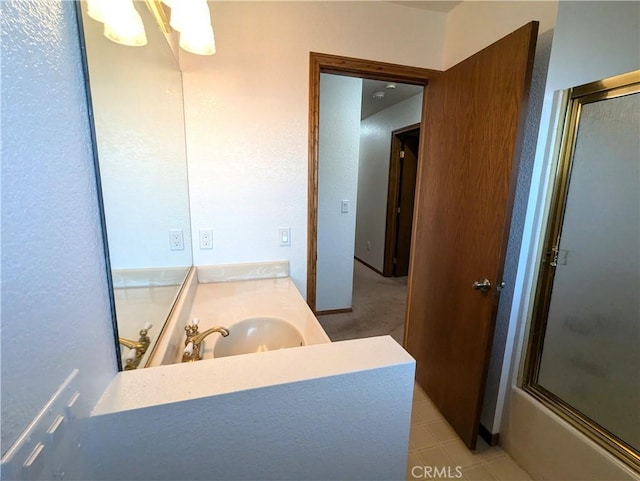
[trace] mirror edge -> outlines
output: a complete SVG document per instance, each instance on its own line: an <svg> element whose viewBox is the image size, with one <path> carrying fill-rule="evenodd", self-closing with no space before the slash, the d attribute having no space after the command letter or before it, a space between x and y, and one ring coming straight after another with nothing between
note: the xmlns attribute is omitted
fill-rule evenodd
<svg viewBox="0 0 640 481"><path fill-rule="evenodd" d="M106 220L104 208L103 195L97 150L97 143L92 100L89 82L89 75L87 55L85 38L83 34L84 30L80 1L75 2L75 11L83 75L86 104L87 106L87 118L90 132L91 142L91 152L93 160L94 175L98 205L98 211L100 222L100 229L102 236L104 258L110 310L113 336L113 341L115 345L116 361L117 370L122 372L121 352L118 340L119 336L117 322L115 304L115 296L113 286L113 282L106 227Z"/></svg>

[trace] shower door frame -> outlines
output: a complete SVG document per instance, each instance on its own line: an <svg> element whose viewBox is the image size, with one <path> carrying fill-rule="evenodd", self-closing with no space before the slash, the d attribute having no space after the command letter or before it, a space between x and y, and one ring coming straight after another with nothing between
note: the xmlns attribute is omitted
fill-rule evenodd
<svg viewBox="0 0 640 481"><path fill-rule="evenodd" d="M522 388L548 408L612 454L640 472L640 452L556 395L538 384L544 339L552 292L559 245L561 237L570 179L582 105L632 94L640 93L640 70L571 88L568 92L568 102L561 141L558 166L556 170L544 243L543 254L538 275L522 381Z"/></svg>

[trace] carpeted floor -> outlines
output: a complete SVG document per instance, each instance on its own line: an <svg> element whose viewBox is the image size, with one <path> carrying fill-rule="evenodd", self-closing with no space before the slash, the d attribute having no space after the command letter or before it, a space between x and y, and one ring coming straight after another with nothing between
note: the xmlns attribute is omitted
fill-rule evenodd
<svg viewBox="0 0 640 481"><path fill-rule="evenodd" d="M407 291L407 277L389 278L380 275L356 260L354 266L353 312L349 313L318 316L320 322L332 341L386 335L390 335L401 345L403 338Z"/></svg>

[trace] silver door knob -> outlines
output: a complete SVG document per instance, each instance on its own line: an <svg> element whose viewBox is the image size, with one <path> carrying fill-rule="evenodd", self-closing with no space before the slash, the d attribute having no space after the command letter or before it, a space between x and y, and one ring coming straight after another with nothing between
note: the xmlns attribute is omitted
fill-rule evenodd
<svg viewBox="0 0 640 481"><path fill-rule="evenodd" d="M488 292L491 288L491 284L489 280L485 278L479 281L475 281L472 286L474 290L479 290L484 293Z"/></svg>

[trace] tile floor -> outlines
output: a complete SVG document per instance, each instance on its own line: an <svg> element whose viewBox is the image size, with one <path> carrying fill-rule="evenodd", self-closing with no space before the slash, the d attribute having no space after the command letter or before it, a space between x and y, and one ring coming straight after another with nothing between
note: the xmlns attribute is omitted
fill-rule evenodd
<svg viewBox="0 0 640 481"><path fill-rule="evenodd" d="M528 474L504 451L499 446L489 447L481 438L475 451L468 450L420 387L416 385L414 391L409 450L406 479L413 481L417 479L456 479L468 481L482 481L487 480L514 481L531 480ZM437 473L434 468L439 468Z"/></svg>

